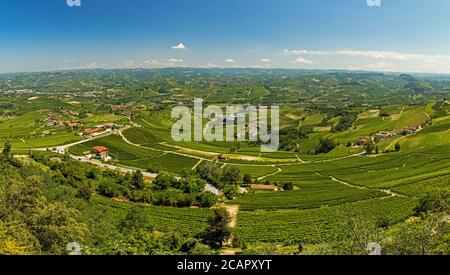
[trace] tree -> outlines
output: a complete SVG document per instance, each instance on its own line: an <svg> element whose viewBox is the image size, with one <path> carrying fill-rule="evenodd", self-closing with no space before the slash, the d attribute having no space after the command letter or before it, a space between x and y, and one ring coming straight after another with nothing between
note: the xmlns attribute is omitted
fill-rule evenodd
<svg viewBox="0 0 450 275"><path fill-rule="evenodd" d="M143 190L145 187L145 181L142 173L139 169L132 174L130 185L131 183L131 187L137 190Z"/></svg>
<svg viewBox="0 0 450 275"><path fill-rule="evenodd" d="M427 214L430 212L445 212L449 210L449 203L450 197L448 192L442 191L431 191L426 193L423 197L420 198L418 204L414 209L414 213L417 217L422 214Z"/></svg>
<svg viewBox="0 0 450 275"><path fill-rule="evenodd" d="M186 193L198 193L203 191L206 183L206 181L197 177L191 176L189 176L189 177L181 179L178 183L179 183L179 188L183 190L185 194Z"/></svg>
<svg viewBox="0 0 450 275"><path fill-rule="evenodd" d="M46 253L58 254L60 255L66 253L66 247L68 243L75 242L83 243L82 242L89 232L86 225L78 222L77 219L80 213L74 209L66 207L63 203L58 202L56 203L49 204L42 208L37 210L35 214L31 218L31 223L30 228L39 241L42 250Z"/></svg>
<svg viewBox="0 0 450 275"><path fill-rule="evenodd" d="M197 172L200 177L205 180L210 184L220 189L224 188L223 187L221 180L221 170L219 166L214 163L210 162L204 162L197 167Z"/></svg>
<svg viewBox="0 0 450 275"><path fill-rule="evenodd" d="M389 238L385 246L386 254L401 255L420 255L445 254L449 252L449 245L448 234L449 226L442 218L441 214L427 216L426 218L416 218L405 223L400 224Z"/></svg>
<svg viewBox="0 0 450 275"><path fill-rule="evenodd" d="M283 190L288 191L290 191L294 189L294 186L292 182L287 182L289 183L284 183L283 186Z"/></svg>
<svg viewBox="0 0 450 275"><path fill-rule="evenodd" d="M209 207L213 206L216 202L216 197L213 193L209 192L204 192L198 195L197 194L196 200L201 207Z"/></svg>
<svg viewBox="0 0 450 275"><path fill-rule="evenodd" d="M236 185L228 185L224 187L223 192L223 193L227 199L232 200L238 196L238 186Z"/></svg>
<svg viewBox="0 0 450 275"><path fill-rule="evenodd" d="M153 187L158 190L165 190L169 188L174 186L174 185L177 181L175 177L172 175L166 172L161 172L156 178L153 183Z"/></svg>
<svg viewBox="0 0 450 275"><path fill-rule="evenodd" d="M0 220L0 255L24 255L37 254L40 252L35 248L38 247L38 242L32 234L26 227L23 223L16 221L12 223L5 223Z"/></svg>
<svg viewBox="0 0 450 275"><path fill-rule="evenodd" d="M90 200L92 196L93 189L90 184L86 183L82 183L81 186L78 187L78 191L77 195L78 197L83 199L87 201L91 201Z"/></svg>
<svg viewBox="0 0 450 275"><path fill-rule="evenodd" d="M214 249L218 249L222 247L224 243L232 234L230 226L231 218L226 208L221 207L213 209L213 215L209 218L207 227L203 235L204 241Z"/></svg>
<svg viewBox="0 0 450 275"><path fill-rule="evenodd" d="M43 207L46 201L43 195L43 190L44 186L41 178L37 176L32 176L23 181L11 181L3 192L0 193L0 216L6 220L9 218L13 219L21 216L28 217L39 207Z"/></svg>
<svg viewBox="0 0 450 275"><path fill-rule="evenodd" d="M9 141L5 143L3 149L2 153L5 157L9 158L10 156L11 151L12 147L11 143Z"/></svg>
<svg viewBox="0 0 450 275"><path fill-rule="evenodd" d="M122 195L121 188L120 189L121 186L114 182L112 182L109 180L105 178L106 179L102 179L98 184L97 191L102 195L110 198Z"/></svg>
<svg viewBox="0 0 450 275"><path fill-rule="evenodd" d="M245 174L243 178L243 184L246 185L250 185L252 182L252 176L249 174Z"/></svg>
<svg viewBox="0 0 450 275"><path fill-rule="evenodd" d="M226 186L227 185L235 185L240 179L240 172L239 168L235 167L226 166L223 171L222 178L221 176L222 185Z"/></svg>
<svg viewBox="0 0 450 275"><path fill-rule="evenodd" d="M329 152L335 149L336 147L336 143L333 139L329 138L322 138L318 147L316 148L315 153L316 154L324 154Z"/></svg>
<svg viewBox="0 0 450 275"><path fill-rule="evenodd" d="M395 145L395 151L398 152L401 150L401 146L399 142L398 141Z"/></svg>
<svg viewBox="0 0 450 275"><path fill-rule="evenodd" d="M368 142L365 146L365 150L367 154L372 154L375 149L374 143L372 142Z"/></svg>
<svg viewBox="0 0 450 275"><path fill-rule="evenodd" d="M129 209L127 215L122 221L119 225L119 227L120 231L125 232L129 232L133 230L140 230L142 229L150 231L152 230L148 213L145 212L145 208L141 206L136 206Z"/></svg>

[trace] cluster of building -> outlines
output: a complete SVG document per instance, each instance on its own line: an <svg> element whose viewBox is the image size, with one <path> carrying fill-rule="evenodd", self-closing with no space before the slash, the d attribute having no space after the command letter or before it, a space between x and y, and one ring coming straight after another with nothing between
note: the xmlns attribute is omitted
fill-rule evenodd
<svg viewBox="0 0 450 275"><path fill-rule="evenodd" d="M91 154L86 157L91 158L95 158L100 159L104 161L108 161L112 159L109 154L109 150L108 147L104 146L96 146L92 148L91 153Z"/></svg>
<svg viewBox="0 0 450 275"><path fill-rule="evenodd" d="M143 106L138 105L137 103L132 101L133 102L124 103L117 105L111 105L110 108L111 113L119 114L117 113L119 113L124 115L128 117L132 117L133 115L132 111L141 110L146 108Z"/></svg>
<svg viewBox="0 0 450 275"><path fill-rule="evenodd" d="M52 113L50 114L49 114L44 122L47 127L68 127L72 129L75 129L80 127L81 126L81 122L77 120L63 120L61 119L61 115Z"/></svg>
<svg viewBox="0 0 450 275"><path fill-rule="evenodd" d="M63 110L63 115L69 116L73 116L77 117L81 114L78 112L65 110L64 112Z"/></svg>
<svg viewBox="0 0 450 275"><path fill-rule="evenodd" d="M411 135L415 133L421 129L421 127L419 126L413 126L409 127L406 127L401 129L397 129L393 131L381 131L376 134L375 134L374 138L379 139L387 139L395 136L402 135Z"/></svg>
<svg viewBox="0 0 450 275"><path fill-rule="evenodd" d="M84 129L81 135L85 138L92 138L102 134L106 131L109 131L119 127L117 124L113 123L108 123L101 125L97 125L96 127Z"/></svg>
<svg viewBox="0 0 450 275"><path fill-rule="evenodd" d="M358 145L363 145L375 140L379 140L388 139L396 136L400 136L411 135L415 133L421 129L423 127L419 126L410 126L412 127L407 127L390 131L381 131L372 136L367 136L359 138L356 143Z"/></svg>

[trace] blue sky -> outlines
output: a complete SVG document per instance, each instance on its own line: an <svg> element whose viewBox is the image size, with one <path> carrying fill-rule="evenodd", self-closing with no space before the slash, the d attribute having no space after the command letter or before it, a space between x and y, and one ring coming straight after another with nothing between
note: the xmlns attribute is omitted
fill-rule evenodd
<svg viewBox="0 0 450 275"><path fill-rule="evenodd" d="M353 69L391 71L450 73L450 0L381 0L381 7L370 7L365 0L103 0L81 0L81 7L68 7L65 0L2 0L0 11L0 72L33 71L80 68L116 68L188 66L197 67L235 67Z"/></svg>

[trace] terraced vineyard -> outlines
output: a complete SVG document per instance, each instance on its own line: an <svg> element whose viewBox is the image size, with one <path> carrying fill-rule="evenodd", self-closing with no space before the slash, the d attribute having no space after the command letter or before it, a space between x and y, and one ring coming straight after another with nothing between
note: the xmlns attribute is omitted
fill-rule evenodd
<svg viewBox="0 0 450 275"><path fill-rule="evenodd" d="M202 232L207 220L211 213L210 209L200 208L178 208L149 206L144 206L145 212L149 217L156 230L164 231L175 230L186 233L187 232L196 234ZM99 196L95 196L91 202L92 206L88 208L90 212L86 214L86 219L89 219L94 222L99 219L109 223L116 224L120 222L126 215L129 209L136 205L132 203L121 202ZM103 213L107 214L104 216L101 214Z"/></svg>
<svg viewBox="0 0 450 275"><path fill-rule="evenodd" d="M445 98L448 83L421 80L429 87L434 87L434 92L417 92L410 88L410 77L380 74L310 73L275 71L271 74L226 74L219 77L197 71L197 76L191 72L148 74L144 71L127 73L127 77L121 79L121 73L111 75L98 71L101 77L80 75L78 80L84 84L69 93L46 95L47 90L60 90L52 84L37 95L19 94L0 98L0 145L10 142L17 158L26 159L34 155L27 152L53 154L46 164L27 161L46 170L62 189L49 195L53 197L77 196L67 202L81 209L84 219L99 237L111 227L121 234L119 223L124 220L134 206L143 206L158 235L174 230L189 237L202 233L212 212L210 208L193 208L223 205L238 212L235 226L237 239L250 246L263 242L291 245L324 243L344 237L348 216L359 216L368 224L386 231L408 220L419 202L428 191L450 191L450 105ZM172 119L171 108L181 105L192 107L193 96L205 96L205 101L224 107L253 100L260 105L279 103L281 119L280 151L263 154L260 149L262 142L238 141L189 141L175 142L171 136ZM76 164L99 168L99 175L93 175L90 169L79 168L79 177L63 178L71 172L66 166L60 173L52 170L66 161L71 156ZM95 146L107 146L110 158L106 161L85 159ZM83 131L92 127L117 129L96 138L83 138ZM175 177L162 184L151 180L160 172L170 172ZM222 194L208 194L204 190L213 190L204 182L225 186ZM143 182L122 174L137 170L146 172ZM215 163L206 168L207 177L194 168L206 163ZM115 180L106 177L105 169L118 171ZM133 84L132 91L122 92L123 83ZM380 219L388 224L387 229L377 226ZM44 83L59 83L51 77L45 78ZM213 118L203 117L206 126ZM159 207L153 205L169 205L181 208ZM241 188L227 188L234 182ZM20 78L15 85L27 82ZM81 202L80 196L88 197Z"/></svg>
<svg viewBox="0 0 450 275"><path fill-rule="evenodd" d="M89 154L93 147L98 146L104 146L108 147L111 156L117 160L122 161L126 161L153 157L161 154L162 153L152 150L140 148L132 145L127 144L122 138L116 135L110 135L110 136L93 140L80 144L70 147L70 153L77 155Z"/></svg>
<svg viewBox="0 0 450 275"><path fill-rule="evenodd" d="M325 179L310 181L311 183L299 184L299 190L270 193L267 192L241 196L238 200L232 202L241 205L241 210L245 211L263 209L269 210L286 209L309 209L316 208L327 205L331 206L378 197L385 196L383 192L376 190L368 190L349 187L339 183Z"/></svg>
<svg viewBox="0 0 450 275"><path fill-rule="evenodd" d="M412 210L415 204L414 200L408 198L390 197L384 197L331 207L322 207L317 209L301 210L256 211L239 211L237 233L238 237L250 242L276 242L289 244L292 243L316 243L338 239L345 234L345 223L350 214L359 215L363 217L367 223L373 223L382 218L388 219L391 223L400 222L412 214Z"/></svg>

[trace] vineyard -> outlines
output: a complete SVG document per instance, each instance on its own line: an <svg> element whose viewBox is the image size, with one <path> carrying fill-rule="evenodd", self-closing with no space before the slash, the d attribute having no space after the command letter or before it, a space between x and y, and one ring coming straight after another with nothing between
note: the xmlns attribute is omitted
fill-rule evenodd
<svg viewBox="0 0 450 275"><path fill-rule="evenodd" d="M325 179L318 181L311 181L310 183L300 184L299 190L268 193L260 193L241 196L239 199L233 202L240 205L241 209L245 211L263 209L269 210L286 209L309 209L316 208L327 205L331 206L369 199L372 198L384 196L383 192L376 190L371 190L359 189L351 187Z"/></svg>
<svg viewBox="0 0 450 275"><path fill-rule="evenodd" d="M204 208L181 208L161 207L145 205L144 208L151 222L152 226L157 230L163 231L176 230L180 232L199 233L204 229L207 219L211 213L210 209ZM127 214L128 210L136 204L133 203L121 202L99 196L95 196L86 208L85 214L84 218L88 220L92 223L111 224L117 225Z"/></svg>
<svg viewBox="0 0 450 275"><path fill-rule="evenodd" d="M92 140L87 142L70 147L70 153L77 155L82 155L90 152L94 146L104 146L108 147L110 155L115 159L121 161L125 161L139 159L147 158L159 155L160 153L156 151L141 148L130 145L123 141L122 138L116 135L110 135L110 136L102 138Z"/></svg>
<svg viewBox="0 0 450 275"><path fill-rule="evenodd" d="M380 219L388 219L390 223L400 222L412 214L412 210L416 202L408 198L390 197L382 197L353 203L330 207L323 207L316 209L302 210L256 211L239 211L237 233L238 237L248 242L276 242L288 244L295 243L315 243L335 240L346 233L345 223L350 215L363 216L366 222L374 224Z"/></svg>

